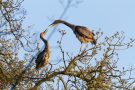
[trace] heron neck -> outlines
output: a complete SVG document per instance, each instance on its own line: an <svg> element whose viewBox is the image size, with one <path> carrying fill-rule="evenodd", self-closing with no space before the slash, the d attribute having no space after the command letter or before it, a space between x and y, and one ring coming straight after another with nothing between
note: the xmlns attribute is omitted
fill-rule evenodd
<svg viewBox="0 0 135 90"><path fill-rule="evenodd" d="M49 50L49 44L47 40L41 37L41 39L44 43L45 44L45 48L43 49L48 50Z"/></svg>
<svg viewBox="0 0 135 90"><path fill-rule="evenodd" d="M65 21L60 20L61 22L62 23L69 27L73 30L75 29L75 25L69 23Z"/></svg>

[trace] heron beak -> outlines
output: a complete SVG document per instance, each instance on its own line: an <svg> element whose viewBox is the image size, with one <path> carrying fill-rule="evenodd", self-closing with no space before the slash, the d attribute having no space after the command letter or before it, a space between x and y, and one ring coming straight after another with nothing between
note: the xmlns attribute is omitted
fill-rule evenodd
<svg viewBox="0 0 135 90"><path fill-rule="evenodd" d="M51 24L47 27L52 27L56 25L57 24Z"/></svg>
<svg viewBox="0 0 135 90"><path fill-rule="evenodd" d="M44 32L45 34L48 30L48 29L58 24L50 24Z"/></svg>
<svg viewBox="0 0 135 90"><path fill-rule="evenodd" d="M46 33L48 30L50 28L56 25L54 24L50 24L44 32Z"/></svg>
<svg viewBox="0 0 135 90"><path fill-rule="evenodd" d="M47 29L43 32L45 33L49 30Z"/></svg>

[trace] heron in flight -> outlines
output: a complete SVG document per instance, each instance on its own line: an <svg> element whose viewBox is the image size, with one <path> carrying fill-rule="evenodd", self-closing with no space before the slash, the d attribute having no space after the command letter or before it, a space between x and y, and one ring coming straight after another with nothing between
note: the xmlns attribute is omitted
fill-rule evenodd
<svg viewBox="0 0 135 90"><path fill-rule="evenodd" d="M44 38L45 35L47 31L47 28L45 31L40 33L40 37L43 42L44 42L45 46L44 50L38 54L36 61L35 59L36 67L37 70L49 64L50 53L50 49L48 41L45 39Z"/></svg>
<svg viewBox="0 0 135 90"><path fill-rule="evenodd" d="M79 41L80 41L82 45L82 43L87 43L91 42L92 44L96 45L96 39L94 37L95 34L90 30L86 27L82 26L75 25L67 22L63 20L56 20L50 25L51 27L62 23L63 24L71 28L74 33Z"/></svg>

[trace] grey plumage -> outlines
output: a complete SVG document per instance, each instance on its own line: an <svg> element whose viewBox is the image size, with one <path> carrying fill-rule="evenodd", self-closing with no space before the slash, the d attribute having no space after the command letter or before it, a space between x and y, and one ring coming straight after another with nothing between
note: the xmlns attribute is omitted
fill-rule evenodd
<svg viewBox="0 0 135 90"><path fill-rule="evenodd" d="M55 20L50 26L56 25L61 23L71 28L74 33L79 41L82 43L86 43L90 42L95 45L96 45L96 39L94 37L94 33L86 27L82 26L80 26L74 25L62 20Z"/></svg>
<svg viewBox="0 0 135 90"><path fill-rule="evenodd" d="M38 54L37 59L35 61L36 65L36 69L39 69L47 65L48 65L50 56L50 49L48 41L45 39L44 38L46 31L45 32L41 32L40 35L41 40L44 42L45 46L44 50Z"/></svg>

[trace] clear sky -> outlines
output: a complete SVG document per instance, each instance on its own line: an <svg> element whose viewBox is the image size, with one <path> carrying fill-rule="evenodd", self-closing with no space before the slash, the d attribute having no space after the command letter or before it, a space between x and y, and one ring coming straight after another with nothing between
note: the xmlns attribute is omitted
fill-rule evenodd
<svg viewBox="0 0 135 90"><path fill-rule="evenodd" d="M119 31L119 32L124 31L127 38L131 38L129 37L135 38L135 0L83 0L83 2L75 7L71 7L66 14L64 19L65 19L69 22L74 24L81 25L88 27L95 30L96 32L100 27L102 32L103 31L105 35L111 35L116 32ZM35 0L25 0L23 4L23 6L27 11L27 15L24 23L25 23L26 26L31 25L33 25L31 32L35 32L38 34L46 28L52 21L48 19L54 18L52 19L58 19L61 14L63 10L63 6L59 3L59 0L39 0L41 1ZM77 52L80 45L79 41L75 38L75 36L70 29L62 25L60 25L62 30L63 29L66 30L67 34L64 38L63 44L64 48L64 50L69 52L73 54L74 56L76 52ZM120 58L119 65L123 67L134 66L135 62L134 57L135 59L135 45L134 47L120 52ZM57 33L55 33L51 39L50 38L49 42L51 46L52 47L56 46L56 41L59 37L60 35ZM52 62L58 58L59 58L57 54L55 53L59 51L55 48L52 48L51 51L52 52L51 57L52 55L51 62ZM41 43L41 46L43 46L43 43ZM66 0L62 0L64 1Z"/></svg>

